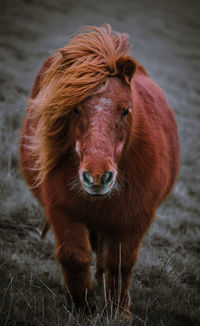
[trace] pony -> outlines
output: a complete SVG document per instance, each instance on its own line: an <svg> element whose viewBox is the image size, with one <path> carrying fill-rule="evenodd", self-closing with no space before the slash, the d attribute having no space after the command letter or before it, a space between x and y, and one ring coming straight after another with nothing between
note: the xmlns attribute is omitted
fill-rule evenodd
<svg viewBox="0 0 200 326"><path fill-rule="evenodd" d="M175 118L163 92L156 83L151 80L144 68L130 53L130 47L127 34L114 32L109 24L98 27L89 26L76 33L66 45L45 61L36 76L28 104L28 108L22 128L20 143L20 167L27 183L36 198L44 208L46 219L46 230L49 225L55 237L55 256L61 266L67 298L72 299L77 309L85 309L92 306L95 299L95 292L90 270L93 250L96 254L96 280L104 287L102 301L120 314L131 316L129 290L132 270L137 258L142 239L152 223L158 207L170 193L176 180L179 168L179 142Z"/></svg>

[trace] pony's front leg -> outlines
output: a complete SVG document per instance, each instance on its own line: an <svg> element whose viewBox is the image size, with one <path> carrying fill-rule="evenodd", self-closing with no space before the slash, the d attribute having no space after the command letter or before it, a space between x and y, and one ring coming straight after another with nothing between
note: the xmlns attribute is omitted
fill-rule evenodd
<svg viewBox="0 0 200 326"><path fill-rule="evenodd" d="M139 242L133 243L132 239L128 237L125 239L121 239L121 240L113 238L111 239L107 239L105 249L105 263L106 271L105 269L104 290L104 301L110 314L114 314L116 313L123 314L127 317L130 318L132 315L129 309L130 302L129 295L129 284L130 284L132 268L136 261L139 248Z"/></svg>
<svg viewBox="0 0 200 326"><path fill-rule="evenodd" d="M102 285L104 271L105 269L104 252L104 239L103 235L99 233L97 236L97 242L96 259L96 271L95 276L97 281L99 285Z"/></svg>
<svg viewBox="0 0 200 326"><path fill-rule="evenodd" d="M76 308L83 308L87 310L92 304L94 297L93 286L90 271L90 265L92 256L91 253L91 249L87 230L84 224L75 222L65 215L64 210L56 209L55 208L48 211L48 220L55 235L56 245L55 255L62 268L63 275L67 298L70 303L75 303Z"/></svg>

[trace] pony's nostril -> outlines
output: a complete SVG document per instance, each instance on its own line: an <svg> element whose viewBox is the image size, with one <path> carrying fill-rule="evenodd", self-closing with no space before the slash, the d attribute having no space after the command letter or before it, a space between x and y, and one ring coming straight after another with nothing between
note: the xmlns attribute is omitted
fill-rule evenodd
<svg viewBox="0 0 200 326"><path fill-rule="evenodd" d="M111 181L113 177L113 172L109 171L107 172L105 172L104 175L103 175L101 180L103 185L108 185Z"/></svg>
<svg viewBox="0 0 200 326"><path fill-rule="evenodd" d="M83 181L83 182L89 186L90 185L93 183L93 178L89 172L85 171L82 173Z"/></svg>

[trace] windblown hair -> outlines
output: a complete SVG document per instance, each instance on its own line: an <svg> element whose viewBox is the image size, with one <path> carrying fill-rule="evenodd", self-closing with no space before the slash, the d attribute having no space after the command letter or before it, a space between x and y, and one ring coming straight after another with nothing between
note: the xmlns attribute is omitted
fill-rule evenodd
<svg viewBox="0 0 200 326"><path fill-rule="evenodd" d="M131 60L129 49L128 35L115 32L112 31L110 25L104 25L98 28L96 27L87 27L82 30L63 48L57 51L51 59L50 67L42 74L39 83L39 92L36 97L29 100L31 117L35 120L35 128L30 139L29 148L31 148L33 155L36 156L34 169L37 170L38 176L36 183L38 184L42 182L49 171L53 169L65 151L68 142L66 129L67 123L67 116L73 109L78 104L88 97L98 92L99 86L104 83L106 85L109 77L119 76L123 73L119 66L120 58L125 57L129 60ZM127 77L127 82L130 82Z"/></svg>

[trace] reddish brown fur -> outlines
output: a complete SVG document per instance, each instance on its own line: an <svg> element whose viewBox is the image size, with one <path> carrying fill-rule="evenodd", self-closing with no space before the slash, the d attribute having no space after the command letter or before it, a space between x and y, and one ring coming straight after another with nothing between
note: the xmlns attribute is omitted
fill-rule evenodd
<svg viewBox="0 0 200 326"><path fill-rule="evenodd" d="M147 75L144 70L135 59L130 57L126 34L114 34L109 26L92 29L79 34L71 42L73 48L67 46L44 63L36 78L32 91L29 109L25 119L21 137L20 152L20 163L24 175L35 196L44 207L47 220L54 233L56 241L56 249L55 254L62 267L64 282L78 307L86 306L85 295L86 288L89 303L94 299L94 293L90 270L92 248L97 253L97 266L96 277L101 283L104 272L108 301L118 305L120 310L129 314L129 301L128 290L132 268L136 261L141 242L153 219L157 208L170 192L176 179L179 166L179 144L174 116L162 91ZM98 194L109 189L110 195L98 198L85 195L91 189ZM107 171L112 171L112 181L102 186ZM93 182L88 186L84 179L85 170ZM78 77L77 73L79 65L81 71L86 73ZM120 262L121 285L119 288L119 263ZM131 106L131 113L123 113ZM83 78L84 84L79 79L76 85L77 78ZM76 60L79 56L80 60L76 67ZM91 85L89 80L95 76ZM75 71L71 61L75 62ZM100 65L93 62L94 58Z"/></svg>

